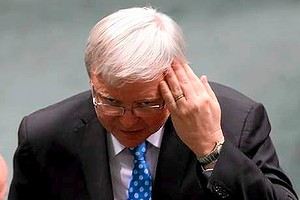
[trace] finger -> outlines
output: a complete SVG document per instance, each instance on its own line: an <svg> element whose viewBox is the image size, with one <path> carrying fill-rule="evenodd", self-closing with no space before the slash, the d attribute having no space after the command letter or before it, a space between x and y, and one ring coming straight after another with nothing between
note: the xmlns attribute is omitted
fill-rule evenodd
<svg viewBox="0 0 300 200"><path fill-rule="evenodd" d="M187 76L188 74L189 79L194 81L198 82L199 80L198 76L197 76L188 64L183 64L183 67L186 72Z"/></svg>
<svg viewBox="0 0 300 200"><path fill-rule="evenodd" d="M188 64L184 64L183 67L186 72L186 73L191 81L193 85L194 89L197 93L201 92L201 90L205 89L201 86L203 86L202 83L199 78L194 72Z"/></svg>
<svg viewBox="0 0 300 200"><path fill-rule="evenodd" d="M166 105L170 112L172 112L176 107L176 101L175 101L172 93L166 81L164 80L162 80L159 85L160 91L163 98L166 104Z"/></svg>
<svg viewBox="0 0 300 200"><path fill-rule="evenodd" d="M197 92L196 92L194 87L193 86L192 82L189 78L181 64L177 62L173 62L172 67L173 70L178 80L180 86L185 96L186 100L193 99L197 96Z"/></svg>
<svg viewBox="0 0 300 200"><path fill-rule="evenodd" d="M207 76L205 75L204 75L200 77L200 79L204 86L207 92L213 99L217 101L217 98L214 92L208 82Z"/></svg>
<svg viewBox="0 0 300 200"><path fill-rule="evenodd" d="M165 77L165 80L171 93L173 97L173 99L183 94L185 95L185 93L183 91L175 73L171 67L168 71L168 72Z"/></svg>

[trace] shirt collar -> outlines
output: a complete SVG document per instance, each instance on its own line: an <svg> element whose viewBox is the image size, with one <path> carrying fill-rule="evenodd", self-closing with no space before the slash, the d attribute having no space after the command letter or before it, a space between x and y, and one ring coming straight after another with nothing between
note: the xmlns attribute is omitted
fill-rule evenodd
<svg viewBox="0 0 300 200"><path fill-rule="evenodd" d="M112 159L126 148L123 144L121 144L113 134L109 133L107 135L108 150L109 152L109 158ZM147 141L157 148L160 148L164 131L164 126L162 126L159 130L152 134L147 138Z"/></svg>

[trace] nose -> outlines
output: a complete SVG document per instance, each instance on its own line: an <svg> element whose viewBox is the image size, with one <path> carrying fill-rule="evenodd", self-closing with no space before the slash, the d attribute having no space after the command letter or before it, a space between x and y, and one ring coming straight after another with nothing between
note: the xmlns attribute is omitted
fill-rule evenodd
<svg viewBox="0 0 300 200"><path fill-rule="evenodd" d="M121 116L119 118L120 124L121 124L123 128L131 128L135 125L136 125L139 120L139 117L138 117L134 115L132 110L125 110L125 113Z"/></svg>

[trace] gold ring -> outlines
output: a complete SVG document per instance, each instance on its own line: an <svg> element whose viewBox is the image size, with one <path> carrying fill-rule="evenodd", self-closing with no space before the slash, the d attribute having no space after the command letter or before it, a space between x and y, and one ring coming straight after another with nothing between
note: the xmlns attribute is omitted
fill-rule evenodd
<svg viewBox="0 0 300 200"><path fill-rule="evenodd" d="M182 94L180 95L175 98L174 97L175 102L176 102L185 96Z"/></svg>

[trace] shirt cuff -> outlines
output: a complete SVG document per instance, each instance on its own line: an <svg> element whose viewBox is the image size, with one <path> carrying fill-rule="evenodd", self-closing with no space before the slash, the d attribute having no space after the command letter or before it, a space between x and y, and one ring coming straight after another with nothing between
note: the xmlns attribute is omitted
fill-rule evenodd
<svg viewBox="0 0 300 200"><path fill-rule="evenodd" d="M202 171L202 173L207 180L210 178L212 173L214 169L212 168L204 169L202 165L201 167Z"/></svg>

